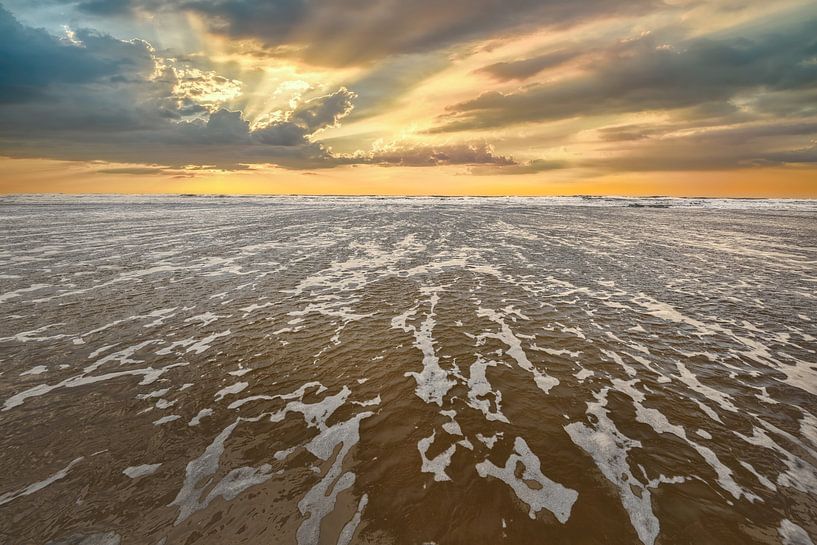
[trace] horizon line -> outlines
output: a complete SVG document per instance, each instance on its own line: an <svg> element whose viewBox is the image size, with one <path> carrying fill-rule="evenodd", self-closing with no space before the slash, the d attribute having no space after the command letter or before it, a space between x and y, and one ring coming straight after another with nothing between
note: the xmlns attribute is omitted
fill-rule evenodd
<svg viewBox="0 0 817 545"><path fill-rule="evenodd" d="M707 196L685 195L627 195L605 194L562 194L558 195L512 194L497 195L485 194L388 194L366 193L355 194L307 193L227 193L209 192L193 193L189 192L181 193L172 192L160 193L55 192L37 192L33 193L0 193L0 198L12 197L83 196L98 196L121 197L128 196L151 197L220 197L224 198L235 197L307 197L350 198L370 197L379 198L535 198L574 198L597 199L665 199L712 200L778 200L801 201L817 201L817 196L804 197L744 196Z"/></svg>

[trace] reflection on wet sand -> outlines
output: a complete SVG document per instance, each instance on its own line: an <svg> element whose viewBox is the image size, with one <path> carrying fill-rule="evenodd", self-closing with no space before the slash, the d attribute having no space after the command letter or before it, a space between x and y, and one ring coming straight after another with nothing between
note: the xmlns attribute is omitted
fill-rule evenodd
<svg viewBox="0 0 817 545"><path fill-rule="evenodd" d="M817 206L810 202L660 200L669 208L633 207L628 200L566 199L55 197L0 198L0 426L0 540L4 543L99 544L286 543L306 544L477 543L810 544L817 537Z"/></svg>

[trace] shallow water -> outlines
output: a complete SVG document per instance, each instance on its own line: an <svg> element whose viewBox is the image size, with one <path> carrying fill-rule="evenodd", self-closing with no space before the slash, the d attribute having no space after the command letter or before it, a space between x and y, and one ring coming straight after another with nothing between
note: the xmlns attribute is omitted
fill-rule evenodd
<svg viewBox="0 0 817 545"><path fill-rule="evenodd" d="M288 543L309 544L529 544L808 544L817 540L817 209L813 202L589 199L522 199L63 197L0 198L0 543L166 544Z"/></svg>

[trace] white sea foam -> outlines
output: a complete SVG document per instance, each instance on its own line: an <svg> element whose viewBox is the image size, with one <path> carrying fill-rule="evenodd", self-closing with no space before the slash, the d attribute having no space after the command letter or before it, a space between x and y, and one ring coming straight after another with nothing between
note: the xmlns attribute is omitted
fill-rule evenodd
<svg viewBox="0 0 817 545"><path fill-rule="evenodd" d="M363 494L359 501L357 509L353 517L343 528L337 541L337 545L349 545L351 542L355 532L360 523L362 513L368 502L368 494Z"/></svg>
<svg viewBox="0 0 817 545"><path fill-rule="evenodd" d="M518 498L530 507L529 516L533 519L540 510L547 509L563 524L569 519L572 507L578 497L578 493L546 477L541 471L539 458L534 455L522 437L516 437L514 445L514 451L508 458L503 468L499 467L487 460L476 465L476 469L481 477L491 476L501 480L513 489ZM516 475L516 467L520 462L525 468L520 479ZM540 486L532 487L526 483L533 480Z"/></svg>
<svg viewBox="0 0 817 545"><path fill-rule="evenodd" d="M29 342L41 342L54 341L70 336L65 334L45 335L41 335L46 331L65 324L59 323L42 326L33 330L16 333L15 335L0 338L0 342L7 342L11 341L24 343Z"/></svg>
<svg viewBox="0 0 817 545"><path fill-rule="evenodd" d="M210 416L213 414L213 410L209 408L204 408L206 409L202 409L189 421L188 426L198 426L201 422L202 419Z"/></svg>
<svg viewBox="0 0 817 545"><path fill-rule="evenodd" d="M187 464L184 482L176 497L170 505L179 507L179 513L175 522L176 526L195 512L205 508L215 498L220 496L228 501L233 499L248 488L267 481L271 476L271 465L263 464L257 468L243 467L232 470L213 486L205 496L205 491L212 481L212 477L218 469L220 459L224 451L225 443L241 420L239 418L223 430L204 451L200 456Z"/></svg>
<svg viewBox="0 0 817 545"><path fill-rule="evenodd" d="M456 444L452 444L445 450L430 460L427 455L428 450L435 440L436 436L436 429L431 435L418 441L417 447L421 457L421 472L434 474L434 481L451 481L445 470L451 464L451 459L456 450Z"/></svg>
<svg viewBox="0 0 817 545"><path fill-rule="evenodd" d="M186 349L188 353L192 352L196 354L200 354L211 348L211 344L217 339L231 335L231 330L227 330L219 333L212 334L196 342Z"/></svg>
<svg viewBox="0 0 817 545"><path fill-rule="evenodd" d="M588 414L595 416L597 423L592 427L579 422L572 423L564 427L573 442L590 455L603 475L616 486L622 503L641 542L647 545L653 545L659 533L659 522L652 510L651 493L631 472L627 459L629 449L642 446L640 442L627 437L620 432L609 417L606 407L608 389L595 394L596 402L588 402Z"/></svg>
<svg viewBox="0 0 817 545"><path fill-rule="evenodd" d="M349 451L359 440L360 422L374 413L364 412L324 430L306 445L306 449L321 460L328 460L339 445L341 446L332 465L327 472L315 486L309 490L298 504L299 510L308 517L303 520L297 531L296 537L299 545L310 545L319 542L321 520L333 510L338 494L348 489L354 484L355 474L350 471L342 472L342 464Z"/></svg>
<svg viewBox="0 0 817 545"><path fill-rule="evenodd" d="M645 395L635 388L636 380L627 382L613 378L614 389L625 393L632 398L636 411L636 420L646 424L658 433L670 433L685 441L702 456L717 474L717 483L737 499L745 497L751 501L759 501L760 497L744 489L735 482L732 470L720 461L717 455L709 448L690 440L682 426L671 424L663 413L656 409L644 407L643 403L645 399Z"/></svg>
<svg viewBox="0 0 817 545"><path fill-rule="evenodd" d="M218 391L214 396L216 401L221 401L225 397L229 395L234 395L241 392L249 386L249 382L239 382L225 387Z"/></svg>
<svg viewBox="0 0 817 545"><path fill-rule="evenodd" d="M13 501L20 497L29 495L37 492L66 477L72 468L85 458L79 457L73 460L65 467L43 480L33 483L15 491L5 493L0 496L0 506L4 505Z"/></svg>
<svg viewBox="0 0 817 545"><path fill-rule="evenodd" d="M486 372L489 367L495 367L497 363L491 360L487 361L479 357L470 367L470 371L467 383L469 389L468 394L468 403L471 407L481 411L487 420L492 421L499 421L508 423L508 420L502 412L501 407L502 396L501 391L493 389L487 378ZM494 404L496 409L492 411L490 399L484 399L489 395L493 397Z"/></svg>
<svg viewBox="0 0 817 545"><path fill-rule="evenodd" d="M815 545L804 529L787 519L782 519L778 532L782 540L782 545Z"/></svg>
<svg viewBox="0 0 817 545"><path fill-rule="evenodd" d="M160 462L155 464L145 464L136 466L132 466L125 469L121 472L130 478L135 479L144 476L152 475L159 469L162 464Z"/></svg>
<svg viewBox="0 0 817 545"><path fill-rule="evenodd" d="M55 384L41 384L18 393L8 398L4 403L2 410L6 411L23 404L27 399L42 396L52 391L62 388L73 388L97 383L127 376L142 376L141 385L147 385L154 382L165 373L173 368L188 365L183 362L156 369L151 367L114 372L101 375L93 375L89 376L83 375L74 376Z"/></svg>
<svg viewBox="0 0 817 545"><path fill-rule="evenodd" d="M586 379L592 376L594 376L594 371L585 368L581 368L578 372L574 374L575 378L581 382L582 382Z"/></svg>
<svg viewBox="0 0 817 545"><path fill-rule="evenodd" d="M456 384L449 377L448 373L440 367L438 358L435 352L432 332L435 325L435 309L440 297L435 289L431 293L429 311L419 329L407 323L409 318L415 315L417 311L416 307L399 316L392 319L392 327L401 329L414 335L414 346L423 353L423 370L419 372L407 372L406 376L414 377L417 385L415 391L417 395L427 403L435 403L442 406L443 397Z"/></svg>
<svg viewBox="0 0 817 545"><path fill-rule="evenodd" d="M172 400L160 399L156 402L155 406L157 409L162 410L166 409L175 405L178 401L179 400Z"/></svg>
<svg viewBox="0 0 817 545"><path fill-rule="evenodd" d="M212 323L221 318L230 317L226 315L219 315L209 311L204 313L190 317L184 320L185 323L194 322L199 322L202 328Z"/></svg>
<svg viewBox="0 0 817 545"><path fill-rule="evenodd" d="M164 388L156 390L146 393L137 395L136 398L142 400L150 399L155 398L159 398L163 396L169 392L172 388Z"/></svg>
<svg viewBox="0 0 817 545"><path fill-rule="evenodd" d="M23 294L32 292L40 290L51 286L48 284L37 283L39 284L33 284L26 288L22 288L0 294L0 303L4 303L9 300L21 297Z"/></svg>
<svg viewBox="0 0 817 545"><path fill-rule="evenodd" d="M499 334L489 333L483 333L482 337L496 338L504 343L508 346L507 354L513 358L519 367L533 375L535 384L546 394L561 382L556 378L543 373L530 362L523 348L522 348L520 339L516 336L506 322L501 314L494 310L485 308L479 308L477 314L481 317L486 317L500 326L501 329Z"/></svg>
<svg viewBox="0 0 817 545"><path fill-rule="evenodd" d="M348 387L344 386L341 391L337 394L324 397L321 401L309 404L301 401L302 396L297 400L288 402L284 408L277 412L272 414L270 418L271 422L279 422L283 420L289 412L298 412L302 414L304 419L308 426L317 428L321 430L326 430L327 426L326 422L338 408L342 406L346 401L351 393L351 391Z"/></svg>
<svg viewBox="0 0 817 545"><path fill-rule="evenodd" d="M504 434L503 432L499 432L491 436L486 436L481 433L476 434L477 439L485 445L488 449L492 449L496 443Z"/></svg>
<svg viewBox="0 0 817 545"><path fill-rule="evenodd" d="M701 394L709 400L713 401L720 407L725 410L736 413L740 411L728 395L709 386L702 384L696 375L689 370L684 364L679 361L676 365L679 372L678 378L692 390Z"/></svg>

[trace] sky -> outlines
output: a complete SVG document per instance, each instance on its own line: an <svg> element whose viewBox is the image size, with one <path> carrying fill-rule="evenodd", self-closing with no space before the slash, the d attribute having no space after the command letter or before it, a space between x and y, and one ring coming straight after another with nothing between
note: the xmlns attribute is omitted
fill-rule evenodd
<svg viewBox="0 0 817 545"><path fill-rule="evenodd" d="M581 194L776 197L817 197L817 2L782 0L367 0L0 0L0 193L169 193L537 195Z"/></svg>

